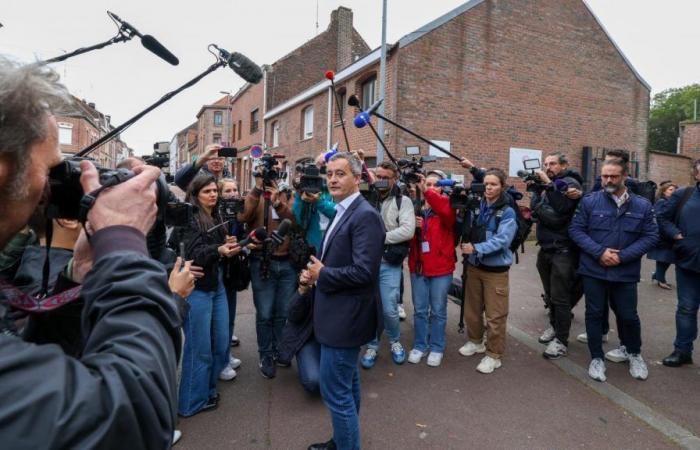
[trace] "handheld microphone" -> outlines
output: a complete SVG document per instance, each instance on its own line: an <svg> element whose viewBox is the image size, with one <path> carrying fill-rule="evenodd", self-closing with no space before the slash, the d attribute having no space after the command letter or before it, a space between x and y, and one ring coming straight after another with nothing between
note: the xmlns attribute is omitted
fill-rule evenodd
<svg viewBox="0 0 700 450"><path fill-rule="evenodd" d="M447 179L442 179L437 181L436 185L440 187L453 187L457 184L457 180Z"/></svg>
<svg viewBox="0 0 700 450"><path fill-rule="evenodd" d="M273 241L276 245L280 245L288 233L291 226L291 221L288 219L284 219L276 230L271 233L271 237Z"/></svg>
<svg viewBox="0 0 700 450"><path fill-rule="evenodd" d="M368 124L370 123L370 116L368 112L364 111L360 113L354 118L353 123L356 128L362 128Z"/></svg>
<svg viewBox="0 0 700 450"><path fill-rule="evenodd" d="M238 242L238 243L242 248L252 243L257 244L263 242L268 237L267 232L264 227L260 227L250 232L248 236L244 239Z"/></svg>
<svg viewBox="0 0 700 450"><path fill-rule="evenodd" d="M383 99L379 99L365 111L366 113L370 115L374 113L379 108L383 101Z"/></svg>
<svg viewBox="0 0 700 450"><path fill-rule="evenodd" d="M250 83L256 84L261 80L263 75L260 67L251 60L241 53L235 52L231 53L213 44L211 45L218 50L221 58L227 61L230 68L237 74L246 81Z"/></svg>
<svg viewBox="0 0 700 450"><path fill-rule="evenodd" d="M325 78L331 81L333 81L335 76L335 72L331 70L329 70L325 72Z"/></svg>
<svg viewBox="0 0 700 450"><path fill-rule="evenodd" d="M140 37L142 45L147 49L159 57L172 65L179 65L179 59L174 55L157 40L152 35L143 35L133 26L120 18L115 14L107 10L108 15L114 20L120 24L120 29L128 33L133 36L134 35Z"/></svg>

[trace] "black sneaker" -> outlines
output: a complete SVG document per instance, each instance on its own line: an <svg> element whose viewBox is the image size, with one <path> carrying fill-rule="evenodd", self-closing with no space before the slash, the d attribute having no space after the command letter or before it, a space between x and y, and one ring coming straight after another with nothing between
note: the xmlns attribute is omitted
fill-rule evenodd
<svg viewBox="0 0 700 450"><path fill-rule="evenodd" d="M291 361L284 361L278 356L280 355L275 353L273 357L275 362L277 366L285 368L287 368L291 366Z"/></svg>
<svg viewBox="0 0 700 450"><path fill-rule="evenodd" d="M276 367L274 359L271 355L267 355L262 358L259 363L260 372L263 377L267 379L273 379L276 375Z"/></svg>

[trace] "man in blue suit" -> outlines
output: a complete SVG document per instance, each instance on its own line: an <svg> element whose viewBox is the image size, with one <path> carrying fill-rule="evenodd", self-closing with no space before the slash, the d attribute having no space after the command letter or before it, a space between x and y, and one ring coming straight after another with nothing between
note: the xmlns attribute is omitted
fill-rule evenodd
<svg viewBox="0 0 700 450"><path fill-rule="evenodd" d="M327 179L328 189L336 203L336 214L327 231L320 250L321 260L312 257L307 270L301 273L300 284L315 284L313 320L315 338L321 345L320 378L320 390L325 403L331 414L333 429L333 439L324 443L311 445L308 450L356 450L360 448L359 418L360 392L358 357L361 346L373 339L381 329L381 303L379 289L379 273L385 236L383 224L379 213L360 195L359 186L362 170L361 162L349 153L337 153L327 163Z"/></svg>

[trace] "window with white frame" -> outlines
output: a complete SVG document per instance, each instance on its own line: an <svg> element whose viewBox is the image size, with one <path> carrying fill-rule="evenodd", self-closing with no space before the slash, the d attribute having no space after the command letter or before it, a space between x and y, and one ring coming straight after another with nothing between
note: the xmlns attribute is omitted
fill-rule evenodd
<svg viewBox="0 0 700 450"><path fill-rule="evenodd" d="M59 133L59 143L66 145L72 145L72 139L73 125L69 123L58 123Z"/></svg>
<svg viewBox="0 0 700 450"><path fill-rule="evenodd" d="M279 139L280 125L279 121L275 121L273 124L272 129L272 147L278 147L279 145Z"/></svg>
<svg viewBox="0 0 700 450"><path fill-rule="evenodd" d="M362 104L361 106L363 110L368 109L375 101L375 92L376 76L373 76L368 79L362 83Z"/></svg>
<svg viewBox="0 0 700 450"><path fill-rule="evenodd" d="M313 106L309 106L303 110L303 132L302 139L308 139L313 137Z"/></svg>

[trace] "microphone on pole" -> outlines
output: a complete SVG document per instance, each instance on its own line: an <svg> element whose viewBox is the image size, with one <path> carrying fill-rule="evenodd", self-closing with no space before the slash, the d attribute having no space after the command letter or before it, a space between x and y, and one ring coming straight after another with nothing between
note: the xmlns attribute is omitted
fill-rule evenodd
<svg viewBox="0 0 700 450"><path fill-rule="evenodd" d="M150 35L144 35L137 30L134 26L123 20L115 14L107 10L108 15L116 22L120 25L120 30L129 34L129 36L138 36L141 40L142 45L148 50L167 62L172 65L179 65L179 59L174 55L154 37Z"/></svg>
<svg viewBox="0 0 700 450"><path fill-rule="evenodd" d="M291 221L288 219L283 219L278 228L271 233L271 237L273 241L276 245L280 245L288 233L291 226Z"/></svg>
<svg viewBox="0 0 700 450"><path fill-rule="evenodd" d="M268 236L267 232L263 226L254 230L244 239L237 243L242 247L244 247L251 243L258 244L266 240Z"/></svg>
<svg viewBox="0 0 700 450"><path fill-rule="evenodd" d="M219 47L214 44L210 44L219 52L220 58L226 61L229 67L242 78L246 81L251 83L256 84L261 80L263 75L260 67L243 54L236 52L231 53L226 50Z"/></svg>

